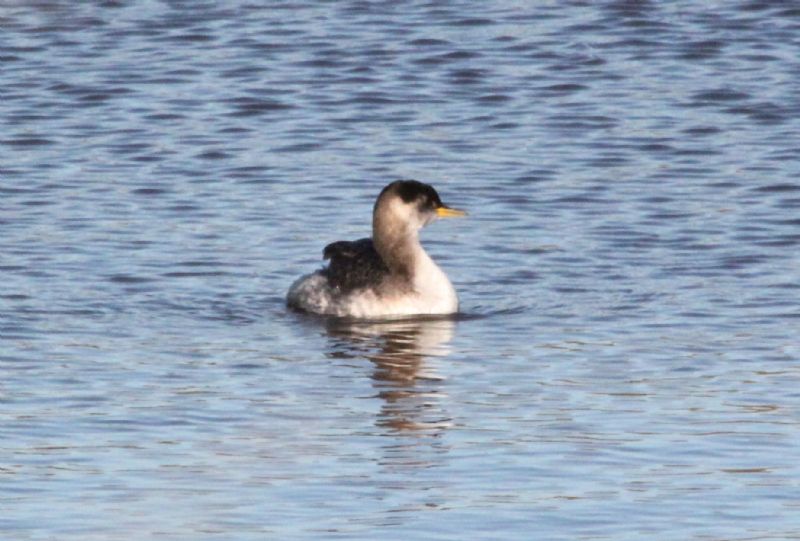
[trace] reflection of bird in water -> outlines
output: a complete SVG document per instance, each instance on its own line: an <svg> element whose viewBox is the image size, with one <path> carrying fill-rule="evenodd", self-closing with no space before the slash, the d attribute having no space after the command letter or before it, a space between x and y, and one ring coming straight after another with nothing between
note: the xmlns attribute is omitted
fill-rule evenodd
<svg viewBox="0 0 800 541"><path fill-rule="evenodd" d="M366 357L374 363L375 368L372 376L380 398L384 400L377 425L399 431L411 431L446 428L451 422L440 410L437 399L442 395L435 385L429 383L442 380L426 364L426 358L446 356L450 353L447 344L452 338L454 323L451 319L424 319L367 323L339 320L327 321L327 331L331 337L344 339L345 352L340 350L340 355L350 357Z"/></svg>
<svg viewBox="0 0 800 541"><path fill-rule="evenodd" d="M337 241L325 247L323 256L331 261L327 267L299 279L291 286L287 295L287 304L291 307L318 314L367 318L373 317L430 314L451 314L458 311L458 301L455 290L447 276L425 251L419 241L419 230L438 218L464 216L464 212L444 205L436 191L429 185L411 179L392 182L382 190L375 203L373 213L372 237L355 241Z"/></svg>

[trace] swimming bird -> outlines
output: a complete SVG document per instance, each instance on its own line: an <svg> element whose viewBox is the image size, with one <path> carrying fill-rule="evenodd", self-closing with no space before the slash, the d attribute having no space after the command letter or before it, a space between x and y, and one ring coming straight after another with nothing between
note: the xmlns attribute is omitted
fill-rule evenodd
<svg viewBox="0 0 800 541"><path fill-rule="evenodd" d="M291 285L287 295L287 306L311 313L346 317L365 318L396 316L452 314L458 312L458 299L454 287L444 272L425 251L419 241L419 230L439 218L464 216L466 212L444 205L433 186L414 180L398 180L387 185L380 193L373 208L372 237L353 241L338 241L325 246L322 258L330 260L327 267L300 278Z"/></svg>

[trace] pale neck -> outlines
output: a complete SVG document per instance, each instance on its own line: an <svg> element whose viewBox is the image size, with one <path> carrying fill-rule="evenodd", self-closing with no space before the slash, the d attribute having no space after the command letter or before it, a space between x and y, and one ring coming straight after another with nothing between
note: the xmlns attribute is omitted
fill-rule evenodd
<svg viewBox="0 0 800 541"><path fill-rule="evenodd" d="M456 292L446 275L426 252L419 241L418 229L411 227L396 220L390 220L376 216L373 221L373 239L374 247L389 269L395 282L415 292L425 299L426 305L420 308L423 313L451 313L458 310L458 302Z"/></svg>
<svg viewBox="0 0 800 541"><path fill-rule="evenodd" d="M413 281L418 266L423 265L430 259L419 242L418 230L407 225L385 217L375 216L373 220L373 242L376 250L392 273Z"/></svg>

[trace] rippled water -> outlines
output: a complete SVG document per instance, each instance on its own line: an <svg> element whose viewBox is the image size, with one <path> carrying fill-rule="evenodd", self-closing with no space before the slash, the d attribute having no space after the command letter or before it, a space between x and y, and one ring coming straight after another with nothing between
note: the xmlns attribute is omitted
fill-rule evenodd
<svg viewBox="0 0 800 541"><path fill-rule="evenodd" d="M735 539L782 539L800 536L800 344L800 161L800 10L792 2L382 2L292 3L111 1L98 2L2 2L0 17L0 530L7 539ZM453 320L350 324L288 313L282 299L292 279L317 267L326 242L367 235L373 199L384 183L403 176L433 183L447 203L471 210L469 219L435 224L423 233L427 248L449 273L461 295L463 315Z"/></svg>

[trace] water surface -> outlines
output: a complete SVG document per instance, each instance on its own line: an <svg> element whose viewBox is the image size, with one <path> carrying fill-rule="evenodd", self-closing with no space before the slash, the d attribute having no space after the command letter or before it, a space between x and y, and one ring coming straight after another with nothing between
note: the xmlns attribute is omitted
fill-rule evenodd
<svg viewBox="0 0 800 541"><path fill-rule="evenodd" d="M786 539L800 533L799 262L800 10L784 2L505 2L295 3L108 1L91 3L7 2L0 9L0 536L11 539L542 539ZM372 202L384 184L399 177L434 183L446 204L470 210L469 219L434 224L423 233L424 244L449 274L460 294L464 314L456 319L359 323L327 321L286 311L283 297L293 279L318 267L325 243L368 235Z"/></svg>

